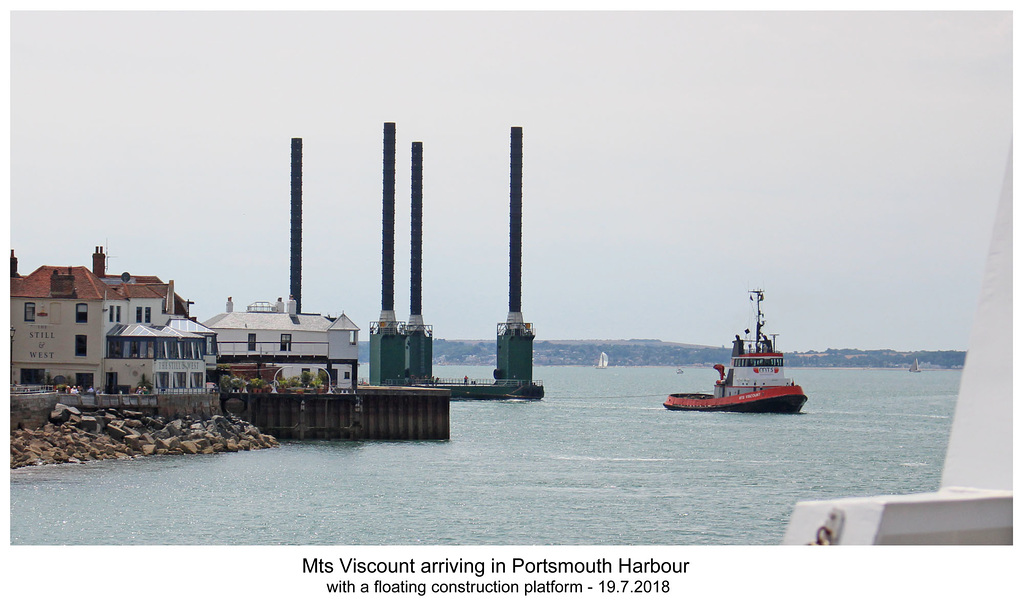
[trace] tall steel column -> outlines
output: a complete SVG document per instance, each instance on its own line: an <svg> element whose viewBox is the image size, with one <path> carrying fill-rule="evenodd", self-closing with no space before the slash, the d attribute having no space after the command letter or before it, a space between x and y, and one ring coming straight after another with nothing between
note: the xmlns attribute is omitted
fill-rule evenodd
<svg viewBox="0 0 1024 605"><path fill-rule="evenodd" d="M422 221L423 208L422 187L423 155L422 142L412 142L411 203L411 274L410 317L422 316Z"/></svg>
<svg viewBox="0 0 1024 605"><path fill-rule="evenodd" d="M510 230L509 290L509 313L521 313L522 254L522 201L523 135L521 127L511 127L510 170Z"/></svg>
<svg viewBox="0 0 1024 605"><path fill-rule="evenodd" d="M301 278L302 256L302 138L291 138L291 226L290 293L296 304L296 311L301 313Z"/></svg>
<svg viewBox="0 0 1024 605"><path fill-rule="evenodd" d="M422 226L423 210L423 148L421 142L412 142L411 189L411 264L410 315L406 332L407 346L406 366L410 378L427 379L432 378L432 326L424 325L422 315L422 248L423 230Z"/></svg>
<svg viewBox="0 0 1024 605"><path fill-rule="evenodd" d="M384 124L383 159L383 179L382 250L382 321L384 317L384 312L394 312L394 262L395 234L395 186L396 164L396 124L388 122Z"/></svg>
<svg viewBox="0 0 1024 605"><path fill-rule="evenodd" d="M397 321L394 306L394 272L395 216L396 130L394 122L384 123L383 159L382 240L382 307L379 321L370 324L370 383L374 385L390 385L403 383L408 375L406 348L405 324Z"/></svg>
<svg viewBox="0 0 1024 605"><path fill-rule="evenodd" d="M522 269L522 193L523 143L521 127L512 127L510 138L510 215L509 242L509 312L505 323L497 324L497 367L494 373L495 378L516 381L524 384L532 382L533 341L535 336L532 325L524 322L521 305ZM543 397L543 391L541 386L538 394Z"/></svg>

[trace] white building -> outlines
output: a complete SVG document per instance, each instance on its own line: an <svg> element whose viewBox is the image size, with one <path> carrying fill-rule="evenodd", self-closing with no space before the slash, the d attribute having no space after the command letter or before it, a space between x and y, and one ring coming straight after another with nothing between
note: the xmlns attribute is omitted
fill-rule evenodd
<svg viewBox="0 0 1024 605"><path fill-rule="evenodd" d="M249 305L245 311L235 311L230 297L226 305L226 311L202 322L215 333L220 364L254 366L261 376L267 367L277 367L274 376L288 378L301 375L304 370L323 377L322 369L328 373L332 388L353 389L358 382L358 340L359 328L343 313L337 318L311 313L297 313L294 300L285 303L280 297L276 303L258 302Z"/></svg>

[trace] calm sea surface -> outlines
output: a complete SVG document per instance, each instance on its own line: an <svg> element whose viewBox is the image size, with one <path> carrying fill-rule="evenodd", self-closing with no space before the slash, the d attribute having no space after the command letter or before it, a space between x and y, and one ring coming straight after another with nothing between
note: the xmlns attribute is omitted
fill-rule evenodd
<svg viewBox="0 0 1024 605"><path fill-rule="evenodd" d="M668 392L709 391L717 373L712 369L610 368L537 367L535 377L545 382L546 399L533 403L452 402L450 442L286 442L278 449L192 457L159 457L11 470L11 544L131 544L576 545L778 544L797 500L932 491L938 489L960 377L960 371L789 370L810 397L801 415L770 415L668 411L661 406ZM443 377L487 377L489 367L435 367Z"/></svg>

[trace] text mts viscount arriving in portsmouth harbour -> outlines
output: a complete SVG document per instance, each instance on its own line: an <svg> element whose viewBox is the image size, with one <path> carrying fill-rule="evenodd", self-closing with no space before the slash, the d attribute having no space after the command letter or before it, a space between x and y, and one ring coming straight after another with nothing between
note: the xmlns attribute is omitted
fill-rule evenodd
<svg viewBox="0 0 1024 605"><path fill-rule="evenodd" d="M731 366L726 376L724 365L718 364L714 366L720 373L720 379L715 383L714 394L684 393L669 395L663 406L671 410L787 413L798 413L807 399L801 387L784 376L784 354L776 351L774 339L762 334L764 323L760 305L763 300L763 290L753 290L757 305L755 334L753 340L744 340L738 334L734 340L731 356Z"/></svg>

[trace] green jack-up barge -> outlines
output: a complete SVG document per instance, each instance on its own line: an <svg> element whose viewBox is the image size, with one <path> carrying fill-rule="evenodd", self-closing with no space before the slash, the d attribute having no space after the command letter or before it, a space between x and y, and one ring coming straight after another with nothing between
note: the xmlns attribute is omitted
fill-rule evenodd
<svg viewBox="0 0 1024 605"><path fill-rule="evenodd" d="M394 268L394 123L385 125L384 166L382 305L381 319L370 326L370 381L371 385L433 387L450 390L452 399L507 399L536 400L544 397L543 384L532 379L534 329L532 325L524 322L521 310L522 242L522 127L511 128L510 176L510 263L509 312L506 321L497 325L497 364L493 380L469 379L441 379L433 376L432 359L432 327L423 323L421 311L422 229L422 143L412 143L412 238L410 317L409 323L397 322L393 308Z"/></svg>

